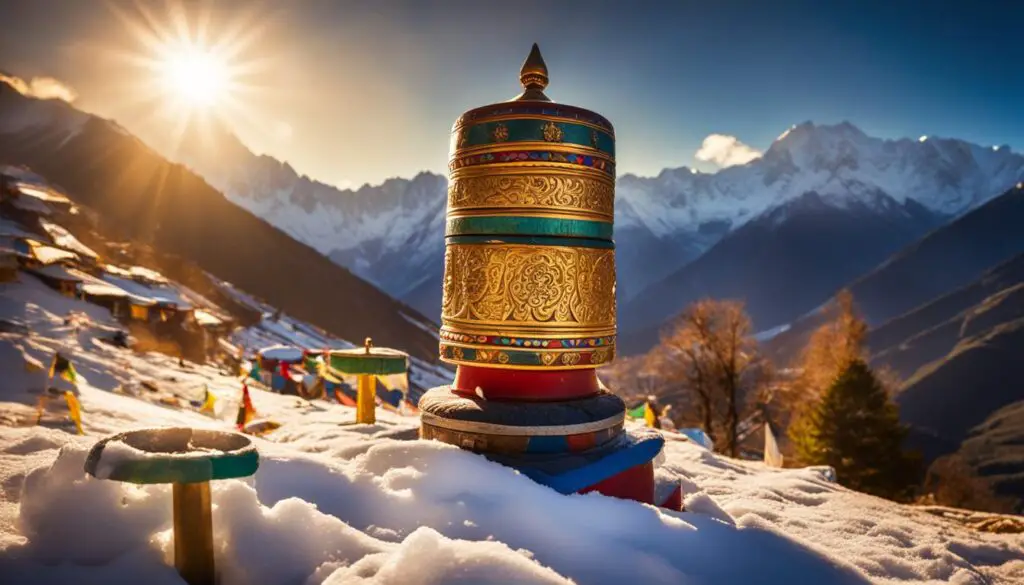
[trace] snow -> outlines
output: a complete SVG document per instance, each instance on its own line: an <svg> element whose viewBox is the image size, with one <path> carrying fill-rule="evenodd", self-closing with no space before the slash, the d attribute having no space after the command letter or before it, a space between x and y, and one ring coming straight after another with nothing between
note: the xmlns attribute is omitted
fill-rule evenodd
<svg viewBox="0 0 1024 585"><path fill-rule="evenodd" d="M831 584L1010 584L1024 580L1024 547L1019 536L978 533L923 511L850 491L828 480L821 469L771 469L761 464L726 459L685 440L668 441L657 471L681 481L688 512L675 512L595 494L562 496L482 457L437 442L396 439L416 430L418 419L380 410L375 425L357 425L351 408L250 389L257 413L282 424L278 430L254 440L262 459L254 477L211 482L215 551L222 585L339 584L503 584L507 583L584 584L826 583ZM32 332L28 337L0 333L0 490L0 568L4 581L26 585L62 583L119 585L125 583L181 584L172 567L173 543L169 485L142 486L88 477L82 469L87 451L99 437L139 427L187 425L231 431L240 393L239 380L213 369L154 354L140 354L94 342L98 328L113 321L104 309L61 296L26 277L25 283L0 285L0 317L25 319ZM41 387L46 372L25 370L24 360L46 363L56 347L66 350L84 380L78 386L86 436L79 437L46 423L34 427L34 396L26 390ZM204 386L218 397L214 417L160 404L158 397L201 397ZM75 332L60 319L70 310L86 312L94 324ZM119 386L132 387L147 379L159 389L134 396L112 392Z"/></svg>
<svg viewBox="0 0 1024 585"><path fill-rule="evenodd" d="M90 248L86 246L61 226L46 220L41 219L40 223L44 229L49 235L55 245L82 256L94 259L98 259L98 254Z"/></svg>
<svg viewBox="0 0 1024 585"><path fill-rule="evenodd" d="M213 326L220 325L224 322L220 318L204 310L196 310L195 313L196 322L202 326Z"/></svg>
<svg viewBox="0 0 1024 585"><path fill-rule="evenodd" d="M792 324L787 323L756 333L753 337L760 343L764 343L781 334L784 333L790 329Z"/></svg>
<svg viewBox="0 0 1024 585"><path fill-rule="evenodd" d="M45 265L61 262L70 261L78 261L78 256L74 253L58 248L37 243L30 244L32 256L40 262Z"/></svg>
<svg viewBox="0 0 1024 585"><path fill-rule="evenodd" d="M258 353L262 358L278 361L294 362L302 360L304 353L302 349L286 346L278 345L261 349Z"/></svg>
<svg viewBox="0 0 1024 585"><path fill-rule="evenodd" d="M49 185L34 183L29 184L23 183L18 183L14 186L21 194L43 202L51 203L70 204L70 200L66 196L55 191Z"/></svg>
<svg viewBox="0 0 1024 585"><path fill-rule="evenodd" d="M260 348L276 345L281 345L307 349L350 349L357 346L352 342L332 337L323 331L296 320L282 313L276 322L271 316L277 311L226 282L220 281L208 274L207 276L236 301L263 313L263 318L258 325L237 331L230 339L234 344L244 348ZM410 398L417 399L420 392L433 387L450 383L455 373L442 364L434 364L410 356L409 363Z"/></svg>
<svg viewBox="0 0 1024 585"><path fill-rule="evenodd" d="M177 288L168 284L160 284L148 285L129 279L117 276L108 268L102 279L107 283L121 289L138 298L172 304L181 309L189 309L194 307Z"/></svg>

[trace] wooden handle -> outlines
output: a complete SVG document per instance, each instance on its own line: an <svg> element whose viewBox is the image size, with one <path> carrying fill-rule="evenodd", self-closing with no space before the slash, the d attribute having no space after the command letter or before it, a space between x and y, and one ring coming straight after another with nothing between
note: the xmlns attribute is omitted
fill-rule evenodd
<svg viewBox="0 0 1024 585"><path fill-rule="evenodd" d="M213 545L211 501L209 481L198 483L173 483L173 510L175 566L182 578L190 585L216 585L216 576Z"/></svg>

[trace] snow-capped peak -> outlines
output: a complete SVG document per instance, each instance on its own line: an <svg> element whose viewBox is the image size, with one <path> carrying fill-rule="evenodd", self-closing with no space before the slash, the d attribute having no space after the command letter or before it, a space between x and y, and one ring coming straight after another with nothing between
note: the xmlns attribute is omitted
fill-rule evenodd
<svg viewBox="0 0 1024 585"><path fill-rule="evenodd" d="M929 210L944 215L957 215L1024 179L1024 158L1007 147L995 149L944 138L887 140L871 137L849 122L825 126L808 121L787 128L759 159L708 174L685 166L664 170L654 177L620 176L616 204L616 239L620 250L626 257L657 241L674 248L678 266L709 247L728 231L777 206L812 191L834 206L875 205L881 192L902 204L912 199ZM256 156L230 135L229 156L209 157L186 151L178 157L234 201L394 295L416 305L416 299L404 297L420 285L441 278L447 178L424 172L411 179L391 178L378 185L342 190L298 174L292 167L268 156ZM651 275L637 273L622 280L641 287ZM418 309L434 315L433 300Z"/></svg>

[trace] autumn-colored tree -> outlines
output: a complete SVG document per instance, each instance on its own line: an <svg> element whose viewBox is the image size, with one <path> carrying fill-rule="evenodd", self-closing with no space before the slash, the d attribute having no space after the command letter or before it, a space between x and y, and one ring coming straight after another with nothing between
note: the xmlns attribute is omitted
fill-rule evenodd
<svg viewBox="0 0 1024 585"><path fill-rule="evenodd" d="M865 342L868 328L864 320L857 314L852 294L848 289L837 293L832 309L834 315L831 321L820 326L812 335L799 360L798 369L799 373L795 384L799 403L817 399L853 361L866 358Z"/></svg>
<svg viewBox="0 0 1024 585"><path fill-rule="evenodd" d="M680 385L692 400L693 407L697 410L704 430L714 441L717 449L732 456L738 455L739 445L738 428L743 415L749 410L749 401L767 384L769 372L768 363L759 354L756 341L751 334L751 324L741 302L705 299L691 305L671 323L663 333L660 344L650 355L660 373Z"/></svg>
<svg viewBox="0 0 1024 585"><path fill-rule="evenodd" d="M868 328L865 322L857 313L852 294L846 289L839 292L829 308L830 319L814 331L794 367L796 374L784 390L776 396L776 408L783 417L788 419L787 437L791 443L784 443L784 450L791 455L791 460L798 463L810 464L800 460L799 450L795 451L797 438L807 436L809 423L808 416L819 403L824 393L849 365L858 360L867 360L867 350L865 344Z"/></svg>

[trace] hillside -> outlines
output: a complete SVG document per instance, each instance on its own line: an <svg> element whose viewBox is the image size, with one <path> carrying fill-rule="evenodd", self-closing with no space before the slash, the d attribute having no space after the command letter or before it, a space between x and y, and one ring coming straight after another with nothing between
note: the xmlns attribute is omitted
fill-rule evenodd
<svg viewBox="0 0 1024 585"><path fill-rule="evenodd" d="M878 329L905 313L911 315L915 309L943 295L969 285L983 276L986 271L1024 252L1024 199L1024 190L1017 186L951 222L934 230L858 277L842 285L850 288L859 309L871 325ZM795 320L787 330L773 337L765 346L766 351L778 364L789 364L805 343L811 332L822 323L823 313L815 310ZM881 351L893 345L890 335L911 335L896 333L923 318L917 332L939 324L939 320L924 313L895 325L869 342L871 349ZM962 310L967 307L961 301L951 301ZM969 294L962 299L981 299ZM993 291L990 282L984 290ZM1006 276L1012 281L1017 276Z"/></svg>
<svg viewBox="0 0 1024 585"><path fill-rule="evenodd" d="M994 412L1010 404L1024 399L1024 387L1013 381L1024 379L1024 362L1020 358L1020 351L1024 344L1024 317L996 325L961 340L949 354L921 369L911 378L904 383L896 397L900 410L901 419L913 426L918 434L917 443L928 460L955 450L972 428L981 423Z"/></svg>
<svg viewBox="0 0 1024 585"><path fill-rule="evenodd" d="M395 347L430 362L437 363L437 340L429 330L429 320L318 253L232 203L193 172L169 162L112 123L78 112L63 102L33 100L0 83L0 161L27 165L63 187L73 199L94 209L102 219L102 228L118 238L137 241L189 260L219 278L233 283L298 318L316 324L346 340L372 336L378 345Z"/></svg>
<svg viewBox="0 0 1024 585"><path fill-rule="evenodd" d="M1000 409L993 413L981 424L975 427L953 455L963 461L974 474L987 482L994 496L1012 502L1017 513L1024 513L1024 444L1024 399Z"/></svg>
<svg viewBox="0 0 1024 585"><path fill-rule="evenodd" d="M867 342L872 352L872 362L890 367L903 378L910 378L921 367L948 354L961 341L1004 323L1024 317L1024 253L990 270L974 283L956 290L871 330Z"/></svg>
<svg viewBox="0 0 1024 585"><path fill-rule="evenodd" d="M912 242L942 221L941 217L912 202L901 204L881 192L868 201L851 200L840 206L833 200L816 193L808 193L757 218L731 233L700 257L623 305L619 314L625 330L622 345L625 354L647 351L657 340L657 331L664 321L666 313L675 314L700 298L742 299L756 329L763 330L787 323L810 309L823 303L838 287L882 261L891 253Z"/></svg>

